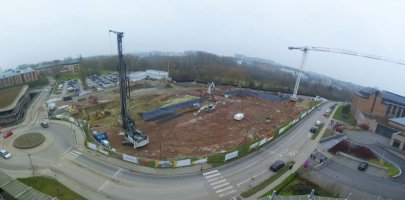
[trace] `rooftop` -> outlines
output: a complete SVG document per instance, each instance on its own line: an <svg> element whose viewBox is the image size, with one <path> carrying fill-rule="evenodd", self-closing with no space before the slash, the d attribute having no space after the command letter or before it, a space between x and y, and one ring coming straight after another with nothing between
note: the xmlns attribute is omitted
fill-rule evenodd
<svg viewBox="0 0 405 200"><path fill-rule="evenodd" d="M365 88L355 93L358 95L367 98L371 95L377 92L379 92L382 98L383 102L388 103L392 103L400 105L405 106L405 97L400 95L389 92L384 90L380 91L378 89L372 88Z"/></svg>
<svg viewBox="0 0 405 200"><path fill-rule="evenodd" d="M14 76L19 74L23 74L25 73L35 71L31 68L25 68L27 69L19 70L10 69L3 72L0 72L0 79L2 78L6 78Z"/></svg>
<svg viewBox="0 0 405 200"><path fill-rule="evenodd" d="M37 69L41 69L57 66L71 65L75 64L79 64L79 60L77 59L70 59L68 60L56 61L52 62L39 64L36 68Z"/></svg>
<svg viewBox="0 0 405 200"><path fill-rule="evenodd" d="M405 126L405 117L401 118L396 118L388 119L391 121L401 125Z"/></svg>
<svg viewBox="0 0 405 200"><path fill-rule="evenodd" d="M28 88L28 86L24 85L25 86L20 86L8 88L0 90L1 95L2 93L2 97L0 100L0 112L1 112L13 109L18 101L21 97L25 93Z"/></svg>

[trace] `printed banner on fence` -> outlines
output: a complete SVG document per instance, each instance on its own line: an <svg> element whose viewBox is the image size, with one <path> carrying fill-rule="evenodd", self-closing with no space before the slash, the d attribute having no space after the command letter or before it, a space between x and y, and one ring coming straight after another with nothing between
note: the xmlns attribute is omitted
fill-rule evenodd
<svg viewBox="0 0 405 200"><path fill-rule="evenodd" d="M87 147L94 150L97 150L97 145L89 142L87 142Z"/></svg>
<svg viewBox="0 0 405 200"><path fill-rule="evenodd" d="M273 138L273 136L270 137L266 139L268 140L265 142L268 142L272 140Z"/></svg>
<svg viewBox="0 0 405 200"><path fill-rule="evenodd" d="M225 161L229 160L230 159L234 158L238 156L238 151L234 151L234 152L229 153L225 155Z"/></svg>
<svg viewBox="0 0 405 200"><path fill-rule="evenodd" d="M185 159L187 160L182 160L174 161L174 167L179 167L190 166L191 164L191 159Z"/></svg>
<svg viewBox="0 0 405 200"><path fill-rule="evenodd" d="M193 164L199 164L206 163L207 162L207 158L203 159L201 159L194 161L193 160Z"/></svg>
<svg viewBox="0 0 405 200"><path fill-rule="evenodd" d="M98 151L106 155L108 155L110 154L106 151L101 149Z"/></svg>
<svg viewBox="0 0 405 200"><path fill-rule="evenodd" d="M283 127L279 129L279 134L281 134L285 131L285 127Z"/></svg>
<svg viewBox="0 0 405 200"><path fill-rule="evenodd" d="M300 119L297 119L293 120L293 125L297 123L299 120Z"/></svg>
<svg viewBox="0 0 405 200"><path fill-rule="evenodd" d="M267 139L268 138L262 138L264 139L260 140L259 145L260 146L264 145L266 143Z"/></svg>
<svg viewBox="0 0 405 200"><path fill-rule="evenodd" d="M163 168L169 168L173 167L173 162L171 161L161 161L155 160L155 167L158 168L156 167Z"/></svg>
<svg viewBox="0 0 405 200"><path fill-rule="evenodd" d="M123 154L123 160L134 163L138 164L138 160L137 157L132 156L125 154Z"/></svg>
<svg viewBox="0 0 405 200"><path fill-rule="evenodd" d="M256 142L256 143L250 145L249 148L249 153L252 149L256 149L258 147L259 143L260 142Z"/></svg>
<svg viewBox="0 0 405 200"><path fill-rule="evenodd" d="M301 114L301 118L304 118L307 114L307 112L303 112L305 113Z"/></svg>

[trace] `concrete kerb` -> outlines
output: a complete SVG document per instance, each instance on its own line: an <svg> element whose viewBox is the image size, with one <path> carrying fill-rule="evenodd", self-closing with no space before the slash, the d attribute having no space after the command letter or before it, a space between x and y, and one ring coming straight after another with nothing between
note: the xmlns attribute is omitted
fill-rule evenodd
<svg viewBox="0 0 405 200"><path fill-rule="evenodd" d="M402 170L397 164L381 155L372 149L368 147L358 143L352 141L348 141L350 142L360 146L366 147L366 148L370 149L370 150L381 158L388 162L398 169L399 171L400 172L396 175L391 177L395 178L401 175L402 174Z"/></svg>

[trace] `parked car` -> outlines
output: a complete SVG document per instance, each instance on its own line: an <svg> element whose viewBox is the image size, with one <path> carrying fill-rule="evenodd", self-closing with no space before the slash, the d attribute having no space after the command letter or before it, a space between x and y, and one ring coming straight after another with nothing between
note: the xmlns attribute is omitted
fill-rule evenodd
<svg viewBox="0 0 405 200"><path fill-rule="evenodd" d="M0 156L6 159L7 159L11 158L11 154L7 151L3 149L0 149Z"/></svg>
<svg viewBox="0 0 405 200"><path fill-rule="evenodd" d="M279 170L283 167L285 166L285 162L281 160L279 160L275 161L270 167L270 170L274 171L272 172L277 172Z"/></svg>
<svg viewBox="0 0 405 200"><path fill-rule="evenodd" d="M315 126L320 126L321 122L320 121L316 121L315 124Z"/></svg>
<svg viewBox="0 0 405 200"><path fill-rule="evenodd" d="M315 133L317 129L316 127L312 127L310 130L311 133Z"/></svg>
<svg viewBox="0 0 405 200"><path fill-rule="evenodd" d="M3 138L7 138L11 136L13 133L13 132L14 131L11 130L7 131L7 132L3 134Z"/></svg>
<svg viewBox="0 0 405 200"><path fill-rule="evenodd" d="M360 162L359 167L358 165L358 170L363 171L365 171L367 169L368 165L368 163L364 162Z"/></svg>

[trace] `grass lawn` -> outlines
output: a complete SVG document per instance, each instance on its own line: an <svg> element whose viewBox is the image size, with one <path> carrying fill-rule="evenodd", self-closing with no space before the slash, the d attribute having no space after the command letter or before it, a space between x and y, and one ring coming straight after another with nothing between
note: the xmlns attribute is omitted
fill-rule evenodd
<svg viewBox="0 0 405 200"><path fill-rule="evenodd" d="M63 81L69 80L70 79L80 79L80 75L77 73L78 74L73 74L69 73L67 74L62 74L57 80L57 85L61 83Z"/></svg>
<svg viewBox="0 0 405 200"><path fill-rule="evenodd" d="M309 108L311 108L319 104L321 101L313 100L315 101L311 101L309 105Z"/></svg>
<svg viewBox="0 0 405 200"><path fill-rule="evenodd" d="M343 113L342 109L342 105L339 105L333 117L333 118L347 123L353 126L356 126L356 120L352 115L351 113L347 114Z"/></svg>
<svg viewBox="0 0 405 200"><path fill-rule="evenodd" d="M18 87L13 87L2 89L0 91L1 96L0 101L0 108L3 108L8 106L13 103L14 100L21 90L23 86L16 86Z"/></svg>
<svg viewBox="0 0 405 200"><path fill-rule="evenodd" d="M382 161L373 159L369 161L380 166L388 168L389 172L389 173L391 177L396 175L399 174L399 170L395 167L389 163L387 162Z"/></svg>
<svg viewBox="0 0 405 200"><path fill-rule="evenodd" d="M272 183L280 177L289 170L288 167L289 165L293 163L293 161L289 161L291 162L287 162L285 166L278 171L272 176L262 182L250 189L246 191L241 193L241 196L245 198L246 198L254 194L263 189Z"/></svg>
<svg viewBox="0 0 405 200"><path fill-rule="evenodd" d="M19 178L18 180L27 185L32 187L37 190L44 193L57 198L61 200L84 200L86 199L66 187L57 181L51 178L45 177L31 177L29 178Z"/></svg>

